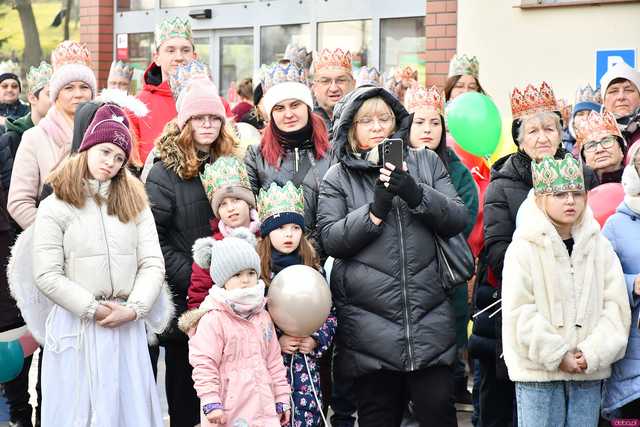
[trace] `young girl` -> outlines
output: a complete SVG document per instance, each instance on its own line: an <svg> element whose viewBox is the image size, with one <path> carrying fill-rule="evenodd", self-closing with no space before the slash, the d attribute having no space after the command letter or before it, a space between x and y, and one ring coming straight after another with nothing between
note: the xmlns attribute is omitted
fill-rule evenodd
<svg viewBox="0 0 640 427"><path fill-rule="evenodd" d="M240 228L220 242L210 237L197 240L193 247L194 259L203 268L209 268L214 285L199 308L185 313L180 319L180 328L191 335L189 342L189 360L193 368L193 378L196 391L201 403L201 427L217 425L247 427L255 425L270 427L288 424L290 415L289 406L290 392L272 320L265 309L264 284L260 279L260 260L255 250L255 238L249 230Z"/></svg>
<svg viewBox="0 0 640 427"><path fill-rule="evenodd" d="M204 170L200 175L201 181L211 205L215 218L210 221L212 236L215 240L221 240L230 235L233 230L239 227L249 228L254 234L259 235L260 224L256 207L255 200L244 163L234 157L221 157L212 164L206 164ZM208 270L201 268L195 261L192 266L191 280L188 291L187 309L196 308L202 303L212 285L211 277Z"/></svg>
<svg viewBox="0 0 640 427"><path fill-rule="evenodd" d="M107 104L98 109L86 132L78 153L68 158L49 178L55 196L46 198L38 208L33 235L33 274L37 286L54 304L46 320L42 380L43 401L42 426L163 426L161 408L148 354L144 320L150 316L163 287L165 268L154 222L142 184L125 167L132 145L125 113L118 106ZM165 312L163 318L166 325L174 313Z"/></svg>
<svg viewBox="0 0 640 427"><path fill-rule="evenodd" d="M304 234L304 197L302 189L296 188L290 181L282 188L273 182L267 190L261 190L258 199L258 209L262 223L260 232L263 237L258 246L258 252L260 256L262 278L268 285L274 276L286 267L301 264L320 269L319 261L313 246ZM292 389L293 411L292 418L294 427L322 425L322 399L319 360L331 345L337 324L333 311L319 330L307 337L293 337L278 331L280 344Z"/></svg>
<svg viewBox="0 0 640 427"><path fill-rule="evenodd" d="M630 324L630 311L625 282L619 261L609 242L600 233L600 228L586 204L585 183L580 163L569 154L563 159L544 158L540 163L532 162L533 190L519 209L520 221L505 257L502 288L503 334L504 357L510 378L515 382L519 427L597 426L601 399L601 381L611 375L611 365L624 355Z"/></svg>

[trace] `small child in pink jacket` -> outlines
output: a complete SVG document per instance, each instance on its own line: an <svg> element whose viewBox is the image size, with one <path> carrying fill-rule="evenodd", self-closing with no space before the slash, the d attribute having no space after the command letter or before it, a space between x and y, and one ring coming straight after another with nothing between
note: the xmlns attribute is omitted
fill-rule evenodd
<svg viewBox="0 0 640 427"><path fill-rule="evenodd" d="M279 344L271 318L265 308L265 284L258 279L260 275L260 260L255 250L255 236L247 229L239 228L224 240L217 241L212 238L199 239L194 245L194 261L204 268L209 268L214 285L199 308L185 313L180 319L180 328L191 336L189 343L189 359L192 366L194 385L202 405L201 426L252 426L277 427L288 424L290 417L290 388L287 381Z"/></svg>

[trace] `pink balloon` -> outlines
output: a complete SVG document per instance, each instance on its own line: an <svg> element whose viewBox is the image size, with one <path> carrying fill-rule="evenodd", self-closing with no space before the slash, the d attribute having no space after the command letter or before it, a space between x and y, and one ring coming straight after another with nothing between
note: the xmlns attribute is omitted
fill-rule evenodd
<svg viewBox="0 0 640 427"><path fill-rule="evenodd" d="M596 219L602 227L606 221L616 210L618 206L624 199L624 192L622 184L618 183L607 183L596 187L588 192L588 203L593 212Z"/></svg>
<svg viewBox="0 0 640 427"><path fill-rule="evenodd" d="M24 356L27 357L33 354L39 346L37 342L33 337L29 331L19 338L19 340L23 350Z"/></svg>

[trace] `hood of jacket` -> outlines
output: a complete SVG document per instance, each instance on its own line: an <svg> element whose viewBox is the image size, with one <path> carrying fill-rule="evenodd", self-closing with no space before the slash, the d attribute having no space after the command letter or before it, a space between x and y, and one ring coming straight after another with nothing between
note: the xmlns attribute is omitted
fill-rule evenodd
<svg viewBox="0 0 640 427"><path fill-rule="evenodd" d="M187 163L186 155L183 147L179 145L180 131L175 120L168 124L163 133L156 141L155 146L155 152L157 155L153 162L161 160L167 169L172 171L177 174L180 178L185 179L184 174Z"/></svg>
<svg viewBox="0 0 640 427"><path fill-rule="evenodd" d="M379 168L366 160L361 158L352 152L349 145L348 136L349 129L353 126L353 119L364 102L370 98L379 97L383 99L391 108L396 118L396 130L393 136L401 138L407 134L411 125L410 120L410 115L400 101L395 98L392 94L383 88L375 87L361 87L355 89L344 97L342 101L334 112L333 133L333 148L339 161L343 163L348 167L354 169L366 170ZM408 150L405 143L405 151L409 151Z"/></svg>
<svg viewBox="0 0 640 427"><path fill-rule="evenodd" d="M527 197L521 206L519 210L518 226L513 237L513 241L520 240L524 240L541 248L553 249L555 252L559 250L564 250L565 246L555 227L549 219L536 204L534 192L530 191ZM578 256L591 250L600 232L600 226L595 218L591 209L587 203L582 219L573 226L572 231L572 237L574 241L574 247L573 252Z"/></svg>
<svg viewBox="0 0 640 427"><path fill-rule="evenodd" d="M156 64L155 62L151 62L145 71L144 76L144 81L145 83L144 90L152 93L160 95L169 97L173 97L173 94L169 85L168 81L162 81L162 72L161 67Z"/></svg>
<svg viewBox="0 0 640 427"><path fill-rule="evenodd" d="M35 126L31 118L31 113L29 113L22 117L16 119L12 119L8 118L5 123L6 131L12 131L16 133L16 134L20 136L27 130Z"/></svg>

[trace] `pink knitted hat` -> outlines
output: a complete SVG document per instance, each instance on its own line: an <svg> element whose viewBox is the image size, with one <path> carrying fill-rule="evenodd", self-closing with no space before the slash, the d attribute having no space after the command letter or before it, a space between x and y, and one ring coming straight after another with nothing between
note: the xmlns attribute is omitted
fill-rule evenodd
<svg viewBox="0 0 640 427"><path fill-rule="evenodd" d="M95 145L103 143L111 143L122 149L128 159L131 151L132 143L131 135L129 131L129 122L125 113L121 108L113 104L105 104L97 109L93 119L85 132L83 139L79 148L79 152L85 151Z"/></svg>
<svg viewBox="0 0 640 427"><path fill-rule="evenodd" d="M181 91L176 104L178 114L177 118L180 129L184 127L188 120L197 115L213 115L220 118L223 124L225 121L225 109L220 97L214 84L207 80L203 79L195 80Z"/></svg>

